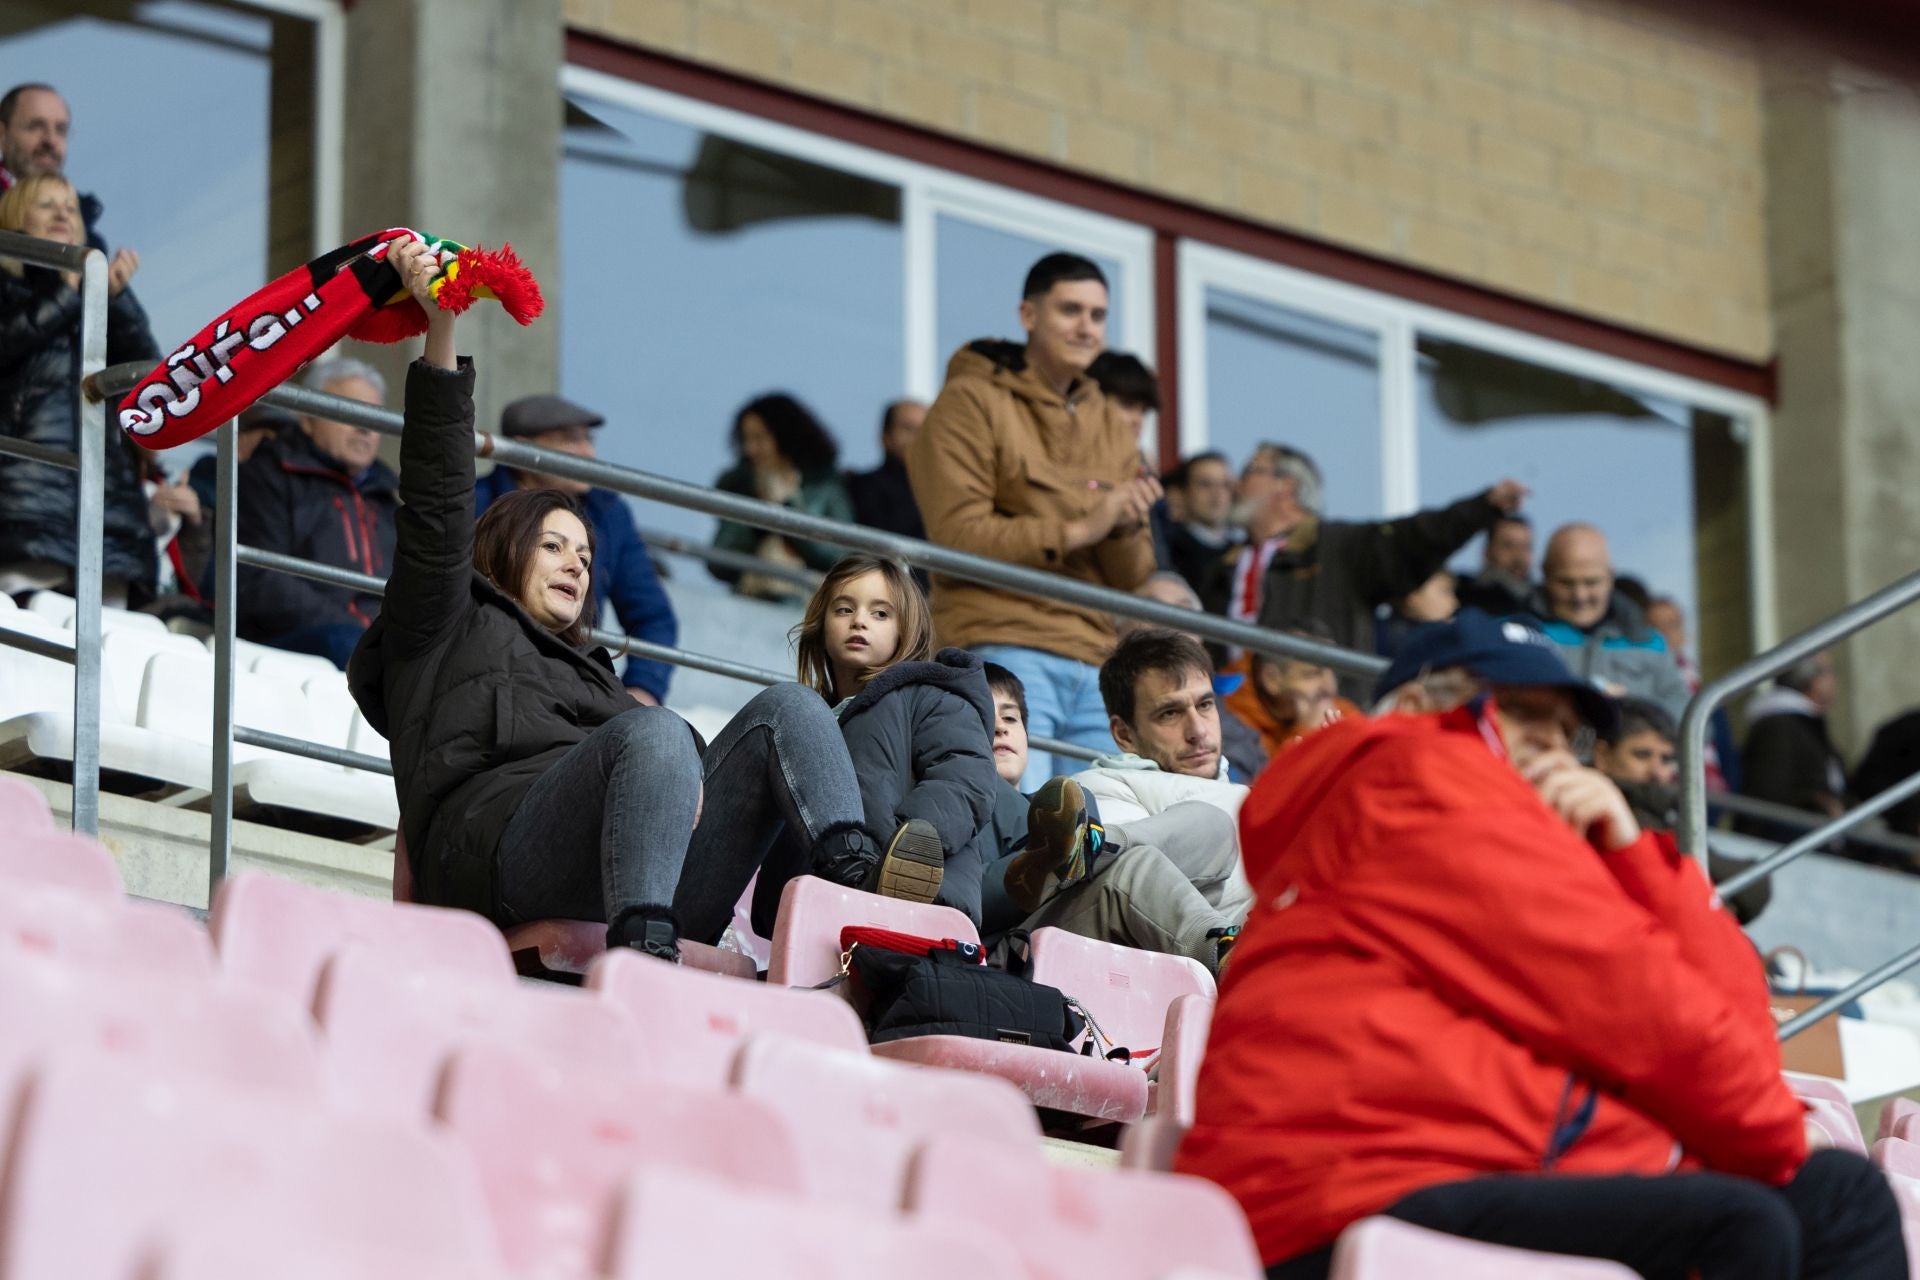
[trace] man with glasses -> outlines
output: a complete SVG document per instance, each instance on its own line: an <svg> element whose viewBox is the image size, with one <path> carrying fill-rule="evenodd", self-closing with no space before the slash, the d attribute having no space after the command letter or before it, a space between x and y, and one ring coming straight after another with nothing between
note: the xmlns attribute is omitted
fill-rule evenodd
<svg viewBox="0 0 1920 1280"><path fill-rule="evenodd" d="M1415 632L1379 686L1391 714L1334 724L1289 749L1286 767L1265 772L1241 808L1242 857L1256 900L1221 991L1198 1087L1196 1117L1176 1167L1226 1185L1245 1208L1270 1277L1327 1277L1333 1240L1356 1219L1382 1213L1434 1230L1524 1249L1614 1259L1646 1277L1842 1277L1888 1280L1907 1275L1898 1208L1879 1170L1855 1153L1809 1149L1803 1107L1785 1085L1761 961L1690 859L1639 826L1620 790L1576 755L1616 714L1608 698L1568 671L1551 642L1526 625L1473 611Z"/></svg>

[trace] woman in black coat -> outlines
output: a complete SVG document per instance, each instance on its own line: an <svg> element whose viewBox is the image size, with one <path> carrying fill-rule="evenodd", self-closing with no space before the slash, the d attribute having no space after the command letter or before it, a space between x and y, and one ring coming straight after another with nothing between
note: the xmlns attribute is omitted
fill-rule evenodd
<svg viewBox="0 0 1920 1280"><path fill-rule="evenodd" d="M638 705L615 675L605 650L590 647L592 534L573 499L553 489L522 490L497 500L475 523L472 365L454 356L452 315L438 310L426 289L438 265L419 241L395 242L387 258L431 317L424 358L411 366L407 380L396 553L381 612L358 645L348 666L349 689L370 721L389 741L408 854L421 900L480 911L505 927L541 918L606 919L609 943L675 959L680 936L715 942L782 826L804 833L808 870L848 884L869 883L883 856L862 826L859 791L837 727L819 699L798 685L775 686L752 699L703 754L694 731L669 709Z"/></svg>
<svg viewBox="0 0 1920 1280"><path fill-rule="evenodd" d="M76 450L75 414L79 392L82 299L76 274L0 261L0 431L10 437L61 449ZM77 472L0 455L0 589L12 595L41 586L71 591L76 559ZM142 603L152 597L157 570L156 542L134 446L103 412L89 412L89 429L107 432L105 456L103 595L108 603ZM63 177L42 175L21 180L0 197L0 229L82 245L86 235L74 189ZM138 257L123 247L109 264L108 362L159 360L146 315L127 284L138 267Z"/></svg>

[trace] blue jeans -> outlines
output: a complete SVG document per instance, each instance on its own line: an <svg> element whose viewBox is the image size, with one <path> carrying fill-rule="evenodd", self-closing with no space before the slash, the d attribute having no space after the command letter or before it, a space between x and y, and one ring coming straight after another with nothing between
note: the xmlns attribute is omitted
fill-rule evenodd
<svg viewBox="0 0 1920 1280"><path fill-rule="evenodd" d="M1098 688L1098 667L1035 649L1006 645L985 645L973 651L984 660L1004 666L1023 683L1028 704L1028 734L1058 739L1108 753L1118 750L1109 730L1109 718ZM1040 751L1030 751L1028 765L1020 784L1020 790L1031 795L1055 775L1079 772L1086 763Z"/></svg>

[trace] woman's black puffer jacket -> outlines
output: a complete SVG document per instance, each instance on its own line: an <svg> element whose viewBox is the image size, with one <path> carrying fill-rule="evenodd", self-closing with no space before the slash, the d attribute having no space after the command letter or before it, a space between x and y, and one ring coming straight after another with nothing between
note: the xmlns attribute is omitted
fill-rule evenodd
<svg viewBox="0 0 1920 1280"><path fill-rule="evenodd" d="M66 450L76 449L74 418L80 368L81 295L52 270L28 266L22 276L0 269L0 431L10 437ZM0 455L0 565L38 559L74 566L77 472ZM89 411L89 429L105 432L104 574L130 582L136 602L152 592L157 570L157 552L134 446L111 422L111 415L97 406ZM122 290L108 305L108 363L160 359L146 315L130 290Z"/></svg>

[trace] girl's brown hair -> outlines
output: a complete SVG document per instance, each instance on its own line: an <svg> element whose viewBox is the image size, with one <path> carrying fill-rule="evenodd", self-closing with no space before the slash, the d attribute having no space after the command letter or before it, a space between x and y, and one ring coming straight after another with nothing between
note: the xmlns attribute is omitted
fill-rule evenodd
<svg viewBox="0 0 1920 1280"><path fill-rule="evenodd" d="M566 511L579 519L586 533L590 563L595 543L593 527L578 503L569 495L553 489L529 489L512 491L490 504L476 525L473 558L475 568L497 588L518 602L548 515L555 511ZM597 614L590 575L579 614L571 625L556 633L561 640L578 648L585 645Z"/></svg>
<svg viewBox="0 0 1920 1280"><path fill-rule="evenodd" d="M872 571L881 574L896 608L900 642L895 653L863 672L864 680L899 662L930 660L936 650L930 606L925 595L906 567L894 559L866 553L852 553L842 558L830 570L809 603L802 621L789 634L796 647L799 681L830 699L840 696L835 689L831 662L826 650L825 623L828 608L848 582Z"/></svg>

